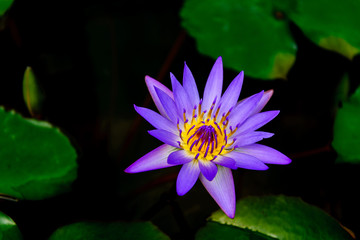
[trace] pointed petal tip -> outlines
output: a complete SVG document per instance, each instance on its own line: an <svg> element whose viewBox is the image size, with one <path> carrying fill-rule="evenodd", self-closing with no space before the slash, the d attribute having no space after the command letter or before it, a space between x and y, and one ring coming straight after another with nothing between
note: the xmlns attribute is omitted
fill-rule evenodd
<svg viewBox="0 0 360 240"><path fill-rule="evenodd" d="M176 189L177 195L179 196L183 196L191 190L192 189L189 189L181 188L177 186Z"/></svg>
<svg viewBox="0 0 360 240"><path fill-rule="evenodd" d="M291 163L292 161L290 158L284 155L284 157L283 162L279 165L287 165Z"/></svg>
<svg viewBox="0 0 360 240"><path fill-rule="evenodd" d="M260 171L265 171L269 169L270 168L266 165L261 169L257 169Z"/></svg>
<svg viewBox="0 0 360 240"><path fill-rule="evenodd" d="M153 78L148 75L145 75L145 83L149 86L150 83L152 85L153 82L159 82L157 80Z"/></svg>
<svg viewBox="0 0 360 240"><path fill-rule="evenodd" d="M272 89L265 91L265 93L270 95L271 97L273 95L274 91L275 90Z"/></svg>
<svg viewBox="0 0 360 240"><path fill-rule="evenodd" d="M222 68L223 63L222 58L220 55L216 60L214 66L217 65L219 65L217 66Z"/></svg>
<svg viewBox="0 0 360 240"><path fill-rule="evenodd" d="M136 166L138 165L135 164L136 162L132 164L124 170L124 172L129 174L138 173L142 171L138 171L136 170L137 168Z"/></svg>
<svg viewBox="0 0 360 240"><path fill-rule="evenodd" d="M132 173L130 167L129 167L125 169L124 172L127 173Z"/></svg>
<svg viewBox="0 0 360 240"><path fill-rule="evenodd" d="M229 218L234 219L235 215L236 208L235 210L235 208L230 212L224 212Z"/></svg>

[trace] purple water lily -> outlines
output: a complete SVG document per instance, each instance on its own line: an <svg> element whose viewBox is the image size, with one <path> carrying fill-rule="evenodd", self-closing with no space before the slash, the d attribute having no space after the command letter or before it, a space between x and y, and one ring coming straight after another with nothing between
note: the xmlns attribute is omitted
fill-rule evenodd
<svg viewBox="0 0 360 240"><path fill-rule="evenodd" d="M218 57L207 80L202 100L200 98L194 77L185 62L182 86L172 73L170 74L173 92L159 82L149 76L145 76L147 86L160 114L148 109L135 106L135 110L145 119L156 128L148 133L163 142L164 144L143 156L124 171L128 173L135 173L175 166L182 165L181 169L177 178L176 187L178 195L184 195L193 187L198 178L226 215L233 219L235 212L236 201L232 169L242 168L254 170L265 170L269 167L265 164L288 164L292 161L283 154L272 148L255 143L263 139L270 137L274 134L257 130L277 116L280 111L272 111L260 112L273 94L272 90L260 92L238 102L244 76L243 71L232 81L222 96L223 74L222 58Z"/></svg>

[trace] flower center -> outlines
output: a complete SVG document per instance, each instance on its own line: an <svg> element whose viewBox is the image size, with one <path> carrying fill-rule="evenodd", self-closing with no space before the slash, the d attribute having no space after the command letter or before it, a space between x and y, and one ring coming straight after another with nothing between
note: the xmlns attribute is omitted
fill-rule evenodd
<svg viewBox="0 0 360 240"><path fill-rule="evenodd" d="M228 122L227 116L230 114L230 111L222 116L218 124L217 121L220 108L219 106L214 115L213 112L215 101L214 101L208 113L205 111L201 112L201 101L198 107L194 106L192 117L190 121L186 118L186 114L184 110L184 118L183 131L180 127L178 122L179 135L182 141L183 142L179 142L180 147L192 154L193 154L195 159L199 158L210 161L216 158L218 155L227 153L236 148L232 146L236 139L234 139L228 143L228 139L237 129L227 128Z"/></svg>

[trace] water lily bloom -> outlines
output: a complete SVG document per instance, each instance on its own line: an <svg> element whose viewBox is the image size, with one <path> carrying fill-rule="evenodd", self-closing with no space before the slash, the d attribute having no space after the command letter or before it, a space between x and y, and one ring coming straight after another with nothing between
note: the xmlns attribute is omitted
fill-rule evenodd
<svg viewBox="0 0 360 240"><path fill-rule="evenodd" d="M238 102L244 76L243 72L236 76L222 96L223 74L222 58L218 57L212 69L205 86L203 98L200 98L196 83L190 70L185 62L183 77L183 85L170 73L172 91L162 84L149 76L144 77L153 100L160 114L145 108L134 106L136 111L155 128L148 133L164 143L164 144L143 156L126 169L126 173L135 173L175 166L182 165L176 181L176 188L178 195L185 195L199 179L210 194L227 216L234 218L236 202L232 170L239 168L255 170L265 170L269 167L265 164L288 164L292 161L278 150L256 143L262 139L271 137L274 133L255 131L277 116L280 111L272 111L260 112L273 94L272 90L260 92Z"/></svg>

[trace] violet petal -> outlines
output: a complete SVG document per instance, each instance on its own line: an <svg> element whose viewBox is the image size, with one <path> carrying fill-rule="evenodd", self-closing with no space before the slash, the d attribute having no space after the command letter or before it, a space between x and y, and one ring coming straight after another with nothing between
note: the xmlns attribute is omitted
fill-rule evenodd
<svg viewBox="0 0 360 240"><path fill-rule="evenodd" d="M194 158L194 156L190 154L183 150L181 150L173 152L169 155L167 160L168 164L174 165L178 165L185 164L191 162Z"/></svg>
<svg viewBox="0 0 360 240"><path fill-rule="evenodd" d="M200 175L200 179L202 183L209 193L213 198L228 217L234 218L235 214L236 203L234 183L232 174L231 169L222 166L218 166L218 172L215 177L212 181L208 181L201 173Z"/></svg>
<svg viewBox="0 0 360 240"><path fill-rule="evenodd" d="M156 87L155 86L155 90L160 101L167 115L172 122L177 123L178 118L179 119L182 119L182 117L178 112L174 100L172 99L165 93L160 89Z"/></svg>
<svg viewBox="0 0 360 240"><path fill-rule="evenodd" d="M183 77L183 87L187 93L190 102L192 106L198 105L200 101L199 94L195 80L189 68L185 62L184 66Z"/></svg>
<svg viewBox="0 0 360 240"><path fill-rule="evenodd" d="M176 124L172 122L168 119L157 113L149 109L141 107L134 105L135 110L146 120L153 126L158 129L162 129L166 131L171 132L175 134L179 133L178 132Z"/></svg>
<svg viewBox="0 0 360 240"><path fill-rule="evenodd" d="M229 110L229 109L233 107L237 102L238 101L242 86L243 83L244 73L242 70L234 79L230 84L221 98L219 105L221 105L221 110L220 108L219 116L222 116L224 112L226 114Z"/></svg>
<svg viewBox="0 0 360 240"><path fill-rule="evenodd" d="M262 97L258 103L256 107L255 107L250 115L251 116L255 114L260 112L265 106L272 96L273 94L273 90L267 90L269 91L265 91Z"/></svg>
<svg viewBox="0 0 360 240"><path fill-rule="evenodd" d="M181 140L179 136L167 131L160 129L154 129L156 130L152 130L148 131L149 134L154 137L166 144L170 145L176 148L180 148L179 143L177 143Z"/></svg>
<svg viewBox="0 0 360 240"><path fill-rule="evenodd" d="M173 74L171 72L170 74L173 92L174 94L175 103L177 107L178 112L182 114L183 114L183 111L186 110L186 116L189 118L191 116L193 107L189 101L188 96L188 95L184 89Z"/></svg>
<svg viewBox="0 0 360 240"><path fill-rule="evenodd" d="M237 132L238 133L244 133L248 132L253 131L263 126L269 122L273 119L278 115L280 111L276 110L272 111L269 111L263 112L256 114L249 118L242 124L238 127Z"/></svg>
<svg viewBox="0 0 360 240"><path fill-rule="evenodd" d="M235 143L234 141L233 146L235 146L239 147L249 145L255 143L264 139L265 138L269 138L273 136L274 134L272 133L260 131L251 131L253 132L248 132L244 134L242 133L238 134L234 134L230 140L236 138Z"/></svg>
<svg viewBox="0 0 360 240"><path fill-rule="evenodd" d="M221 96L222 91L223 79L223 68L222 59L223 58L219 57L218 58L213 66L206 83L203 96L202 107L203 110L209 110L214 100L217 99L217 101L219 101Z"/></svg>
<svg viewBox="0 0 360 240"><path fill-rule="evenodd" d="M165 110L161 103L157 94L156 95L155 87L159 88L160 89L167 95L172 99L174 99L173 93L165 86L156 80L148 76L145 76L145 81L148 88L150 94L157 108L161 115L167 117L166 111Z"/></svg>
<svg viewBox="0 0 360 240"><path fill-rule="evenodd" d="M255 157L250 155L238 152L235 150L227 154L227 156L235 160L237 168L241 168L253 170L266 170L269 168L264 163Z"/></svg>
<svg viewBox="0 0 360 240"><path fill-rule="evenodd" d="M245 146L235 150L246 154L253 156L257 158L263 162L269 164L276 164L285 165L291 163L291 159L286 156L280 152L270 147L264 145L258 144L254 144L246 146Z"/></svg>
<svg viewBox="0 0 360 240"><path fill-rule="evenodd" d="M199 166L198 166L197 162L193 161L183 165L178 175L176 184L177 194L180 196L184 195L193 187L197 180L199 176L200 172Z"/></svg>
<svg viewBox="0 0 360 240"><path fill-rule="evenodd" d="M136 161L126 169L125 170L126 173L135 173L147 171L164 168L170 167L174 166L167 163L168 156L173 152L178 150L177 149L173 147L166 144L164 144L153 150L142 157Z"/></svg>
<svg viewBox="0 0 360 240"><path fill-rule="evenodd" d="M245 99L238 103L238 104L232 111L229 116L230 125L234 127L239 124L243 123L250 115L253 111L253 110L257 105L263 95L263 91L260 92L249 97Z"/></svg>
<svg viewBox="0 0 360 240"><path fill-rule="evenodd" d="M237 169L235 160L229 157L224 156L220 155L218 155L216 159L212 161L214 163L218 165L219 165L229 168L233 169Z"/></svg>
<svg viewBox="0 0 360 240"><path fill-rule="evenodd" d="M212 162L207 160L203 160L199 159L199 167L202 174L207 180L212 181L216 175L218 170L216 164Z"/></svg>

